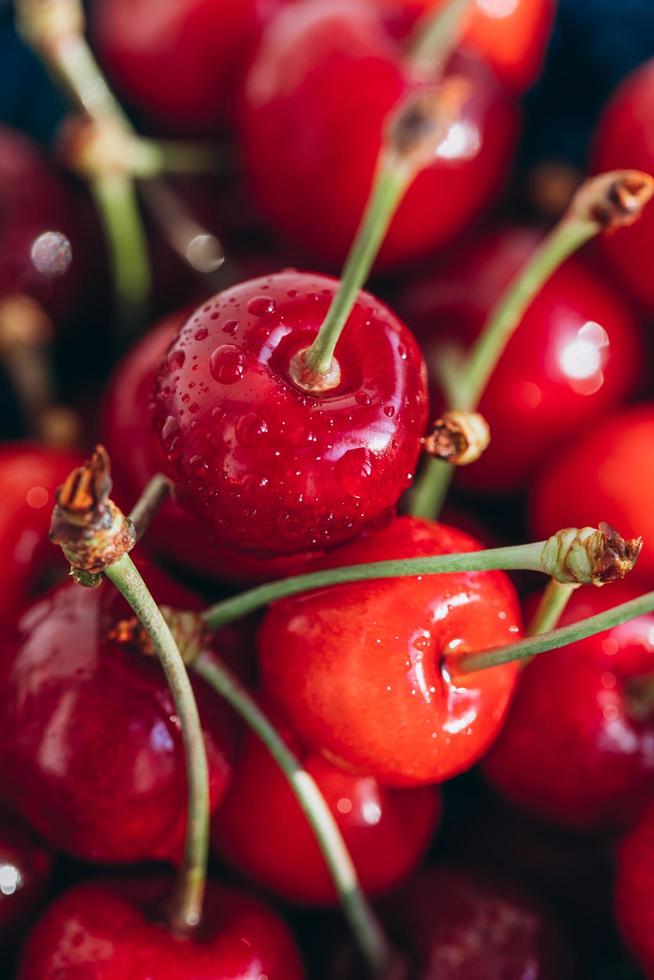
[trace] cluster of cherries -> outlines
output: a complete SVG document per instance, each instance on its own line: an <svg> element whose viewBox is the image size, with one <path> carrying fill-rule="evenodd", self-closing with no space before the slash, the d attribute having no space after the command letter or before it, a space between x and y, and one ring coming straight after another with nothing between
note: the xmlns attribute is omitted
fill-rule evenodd
<svg viewBox="0 0 654 980"><path fill-rule="evenodd" d="M482 216L505 187L519 128L519 97L539 73L554 13L554 0L477 1L469 5L459 47L446 58L443 77L465 87L465 100L396 209L374 271L396 313L369 292L356 293L325 378L308 360L340 293L332 273L346 257L365 208L389 112L425 86L415 73L415 37L447 4L434 0L91 0L89 30L93 48L117 91L157 137L222 139L240 161L236 173L190 187L203 221L254 278L234 278L209 299L198 279L164 261L154 277L155 303L167 313L120 358L84 435L102 440L112 462L113 498L126 514L150 481L162 472L172 487L136 550L136 564L160 607L201 613L208 603L176 581L185 578L211 597L301 574L376 562L475 552L525 521L534 539L608 520L627 537L643 536L646 548L627 582L573 592L559 622L569 625L641 595L654 579L654 403L646 399L652 368L644 325L654 314L654 282L646 265L654 247L654 205L635 223L565 261L546 282L521 319L478 403L492 439L480 460L456 472L457 509L447 509L448 524L407 514L406 495L420 468L427 423L443 409L442 352L474 343L507 287L539 249L545 233L534 224ZM214 631L203 655L229 665L316 784L345 843L361 892L375 901L399 957L388 977L427 980L554 980L587 975L582 933L605 928L607 886L585 887L610 852L615 916L628 956L654 978L654 611L538 658L523 670L517 661L464 674L456 671L457 656L515 643L536 603L502 571L456 572L370 579L300 592ZM269 748L191 667L208 764L213 870L200 923L182 938L166 927L165 909L188 832L184 735L165 675L131 624L132 611L109 581L91 589L62 578L67 566L47 537L57 490L81 462L81 450L49 441L0 445L0 719L0 955L22 980L361 978L366 970L341 936L327 940L294 907L331 907L342 899L310 823ZM67 184L23 134L0 129L0 355L9 379L31 345L21 328L39 312L59 335L98 304L85 284L106 282L85 239L98 231L81 186ZM593 172L633 168L654 174L654 61L628 77L604 111L593 150ZM474 792L474 819L448 826L449 781L478 765L484 780L454 783ZM571 900L585 908L571 927L551 910ZM511 502L497 528L485 527L486 511L502 513L502 498ZM295 936L273 904L278 900L299 925ZM246 244L255 222L266 248Z"/></svg>

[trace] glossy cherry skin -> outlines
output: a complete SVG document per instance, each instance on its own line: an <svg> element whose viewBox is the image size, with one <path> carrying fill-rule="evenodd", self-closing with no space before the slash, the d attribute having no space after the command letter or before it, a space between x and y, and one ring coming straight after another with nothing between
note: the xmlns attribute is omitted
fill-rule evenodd
<svg viewBox="0 0 654 980"><path fill-rule="evenodd" d="M320 261L336 268L348 252L368 198L386 115L415 84L401 60L400 48L385 30L376 11L367 5L346 0L308 0L299 6L282 9L267 26L245 82L240 119L246 172L260 210L280 236L309 251ZM437 152L434 163L418 176L397 211L382 247L378 264L387 266L410 260L448 242L477 216L498 192L508 172L517 128L517 114L511 99L500 89L484 64L465 55L456 55L447 70L462 76L470 86L470 96Z"/></svg>
<svg viewBox="0 0 654 980"><path fill-rule="evenodd" d="M652 883L652 870L654 866L654 805L650 805L643 813L639 820L622 841L617 853L617 864L614 891L614 910L621 936L634 955L647 978L654 977L654 907Z"/></svg>
<svg viewBox="0 0 654 980"><path fill-rule="evenodd" d="M654 172L654 58L641 65L623 81L608 103L600 120L592 162L596 172L626 167L641 169L649 173ZM654 245L654 208L650 205L633 225L602 237L600 243L607 258L629 290L650 312L654 311L654 290L648 257Z"/></svg>
<svg viewBox="0 0 654 980"><path fill-rule="evenodd" d="M23 443L13 443L0 447L0 485L2 489L2 507L0 511L0 552L3 556L0 592L0 622L8 620L29 597L46 568L57 565L65 572L66 563L47 538L56 490L80 461L74 454Z"/></svg>
<svg viewBox="0 0 654 980"><path fill-rule="evenodd" d="M338 901L332 880L313 833L280 767L257 736L248 730L227 793L213 819L212 831L214 848L228 864L285 899L302 904L333 905ZM317 785L334 816L355 866L361 887L369 894L376 895L394 888L417 867L427 848L439 821L441 809L440 793L435 786L401 790L382 787L373 777L355 775L342 769L315 752L303 751L298 741L272 714L271 719Z"/></svg>
<svg viewBox="0 0 654 980"><path fill-rule="evenodd" d="M155 437L148 416L154 382L159 364L185 321L186 313L180 312L166 317L142 338L124 357L114 372L104 399L103 418L103 440L111 458L114 483L113 497L126 511L131 508L148 482L161 468ZM323 552L310 552L264 558L221 545L206 526L169 498L163 505L149 528L144 544L151 553L164 557L176 565L225 582L252 584L308 571L320 558Z"/></svg>
<svg viewBox="0 0 654 980"><path fill-rule="evenodd" d="M59 318L70 313L78 298L81 275L78 229L74 220L75 209L66 187L46 163L37 147L24 135L4 126L0 126L0 283L0 301L6 296L17 293L26 294L44 305L51 314ZM68 262L66 247L73 249ZM64 243L57 235L66 238Z"/></svg>
<svg viewBox="0 0 654 980"><path fill-rule="evenodd" d="M131 618L131 610L109 582L92 591L68 582L34 603L21 617L16 635L5 639L0 654L0 708L4 721L0 757L0 785L7 800L54 846L82 859L111 863L153 859L176 861L181 853L185 824L186 785L182 740L171 695L157 661L128 643L122 644L108 637L120 621ZM201 682L195 683L209 762L211 805L214 809L225 789L234 748L233 721L221 704ZM199 608L197 599L149 566L142 571L158 602L184 609Z"/></svg>
<svg viewBox="0 0 654 980"><path fill-rule="evenodd" d="M302 980L303 970L299 954L289 930L281 919L261 901L236 888L208 881L202 924L191 938L178 939L167 930L161 920L162 908L173 886L172 879L160 875L140 874L77 884L54 901L34 928L24 948L18 972L18 980L56 980L76 976L89 980L224 980L249 980L265 976L270 980Z"/></svg>
<svg viewBox="0 0 654 980"><path fill-rule="evenodd" d="M504 85L519 92L529 87L537 78L541 69L549 36L554 18L556 4L555 0L519 0L509 3L501 0L476 0L469 14L462 40L463 47L471 49L483 60L487 62ZM378 7L394 32L402 36L410 35L422 15L438 12L445 0L368 0Z"/></svg>
<svg viewBox="0 0 654 980"><path fill-rule="evenodd" d="M170 129L212 136L229 115L236 85L265 19L281 0L175 0L162 4L157 0L94 0L92 7L92 32L95 45L110 76L120 90L133 104Z"/></svg>
<svg viewBox="0 0 654 980"><path fill-rule="evenodd" d="M3 812L0 816L0 945L7 941L13 941L35 911L42 898L50 878L53 866L52 853L15 817Z"/></svg>
<svg viewBox="0 0 654 980"><path fill-rule="evenodd" d="M412 950L417 961L411 976L418 980L525 980L563 980L572 976L568 954L557 923L536 898L512 880L476 870L453 866L424 868L398 895L390 905L392 923Z"/></svg>
<svg viewBox="0 0 654 980"><path fill-rule="evenodd" d="M644 546L638 562L629 577L650 580L654 571L654 513L651 506L651 497L654 486L654 456L650 450L654 439L654 404L643 403L614 413L607 418L597 421L594 426L568 444L557 458L549 460L533 484L529 502L529 521L535 537L544 538L558 529L569 526L595 526L601 521L606 521L616 527L625 538L644 536Z"/></svg>
<svg viewBox="0 0 654 980"><path fill-rule="evenodd" d="M654 669L654 614L649 614L567 647L540 655L523 672L504 728L483 763L484 772L495 789L511 803L540 818L563 826L587 830L610 831L629 825L647 800L654 797L654 714L638 703L635 683ZM584 588L574 594L560 621L564 626L641 595L643 590L630 583L617 583L610 589Z"/></svg>
<svg viewBox="0 0 654 980"><path fill-rule="evenodd" d="M638 380L644 355L639 325L620 295L580 258L571 258L551 277L530 305L490 379L479 407L491 428L491 444L479 461L458 471L460 485L483 492L504 492L521 487L569 434L626 398ZM436 370L443 342L471 345L505 288L530 257L542 235L528 226L514 225L487 232L465 246L437 272L408 285L397 305L422 345L432 382L432 403L436 414L444 402L436 381Z"/></svg>
<svg viewBox="0 0 654 980"><path fill-rule="evenodd" d="M377 777L384 785L407 786L440 782L472 766L494 739L506 714L518 671L514 663L475 674L455 675L457 653L507 644L520 636L519 612L513 587L503 573L485 572L379 580L331 587L277 602L268 611L260 632L259 649L263 682L304 742L357 772ZM406 517L338 551L338 564L344 565L392 559L471 551L480 547L473 538L452 528Z"/></svg>
<svg viewBox="0 0 654 980"><path fill-rule="evenodd" d="M312 344L338 285L332 278L289 271L239 284L215 296L189 318L161 364L153 401L153 421L161 444L164 468L174 482L177 500L228 546L274 555L321 549L351 538L368 525L389 514L412 477L425 424L427 403L424 363L411 333L388 309L371 295L361 292L335 351L341 368L341 384L321 395L309 395L293 384L289 368L295 354Z"/></svg>

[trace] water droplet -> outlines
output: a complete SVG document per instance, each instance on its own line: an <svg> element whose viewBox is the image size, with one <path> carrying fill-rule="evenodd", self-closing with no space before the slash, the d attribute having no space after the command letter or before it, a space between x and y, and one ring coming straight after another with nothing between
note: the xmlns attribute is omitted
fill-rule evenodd
<svg viewBox="0 0 654 980"><path fill-rule="evenodd" d="M256 444L259 439L267 434L268 430L267 422L255 413L247 413L238 420L235 427L235 434L238 441L243 447L250 447Z"/></svg>
<svg viewBox="0 0 654 980"><path fill-rule="evenodd" d="M175 417L169 415L166 419L161 430L161 436L164 447L167 451L169 448L169 444L173 438L177 436L179 432L179 424Z"/></svg>
<svg viewBox="0 0 654 980"><path fill-rule="evenodd" d="M231 320L227 320L223 326L223 332L233 336L237 332L239 324L238 320L234 319L229 319Z"/></svg>
<svg viewBox="0 0 654 980"><path fill-rule="evenodd" d="M293 298L297 296L298 290L296 289L289 289L286 294L289 298Z"/></svg>
<svg viewBox="0 0 654 980"><path fill-rule="evenodd" d="M197 476L203 476L207 474L209 470L209 466L202 456L198 455L194 455L189 460L189 467L193 474Z"/></svg>
<svg viewBox="0 0 654 980"><path fill-rule="evenodd" d="M372 474L372 460L370 452L364 448L347 451L335 464L335 471L338 479L344 491L348 494L357 498L363 495L364 490L362 483Z"/></svg>
<svg viewBox="0 0 654 980"><path fill-rule="evenodd" d="M223 384L233 384L242 378L245 372L245 359L242 353L235 345L225 344L215 349L210 358L210 371L215 380Z"/></svg>
<svg viewBox="0 0 654 980"><path fill-rule="evenodd" d="M189 412L192 414L196 414L199 410L199 406L197 402L193 402L189 407Z"/></svg>
<svg viewBox="0 0 654 980"><path fill-rule="evenodd" d="M395 406L391 404L386 404L383 409L385 415L390 418L394 417L395 411Z"/></svg>
<svg viewBox="0 0 654 980"><path fill-rule="evenodd" d="M370 396L367 392L363 391L358 391L355 396L355 399L358 404L362 406L367 406L371 404L371 400Z"/></svg>
<svg viewBox="0 0 654 980"><path fill-rule="evenodd" d="M196 341L200 341L205 339L208 335L208 329L204 328L199 328L196 332L194 336ZM212 314L212 318L216 315Z"/></svg>
<svg viewBox="0 0 654 980"><path fill-rule="evenodd" d="M247 308L248 312L256 316L263 316L274 313L276 306L275 301L270 297L262 296L252 298L247 304Z"/></svg>
<svg viewBox="0 0 654 980"><path fill-rule="evenodd" d="M183 351L179 349L172 349L167 357L167 363L171 372L177 371L181 369L185 361L185 355Z"/></svg>

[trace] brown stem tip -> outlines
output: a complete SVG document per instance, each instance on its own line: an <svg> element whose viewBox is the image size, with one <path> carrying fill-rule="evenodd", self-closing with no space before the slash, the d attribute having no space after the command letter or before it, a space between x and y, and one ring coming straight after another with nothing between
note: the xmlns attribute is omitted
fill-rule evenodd
<svg viewBox="0 0 654 980"><path fill-rule="evenodd" d="M633 569L642 548L642 538L624 540L613 527L603 522L596 528L587 527L581 529L573 528L563 529L548 539L543 549L542 560L543 570L559 582L601 585L624 577Z"/></svg>
<svg viewBox="0 0 654 980"><path fill-rule="evenodd" d="M631 224L639 218L643 210L654 194L654 179L647 173L636 170L617 170L601 174L584 182L571 202L570 211L571 217L593 221L606 231L612 231Z"/></svg>
<svg viewBox="0 0 654 980"><path fill-rule="evenodd" d="M109 456L103 446L97 446L91 457L81 467L74 469L57 492L57 501L51 521L50 538L54 543L59 544L74 570L84 572L96 576L133 548L135 541L133 524L120 510L109 497L112 487ZM97 578L89 579L82 577L82 584L95 585L100 583Z"/></svg>
<svg viewBox="0 0 654 980"><path fill-rule="evenodd" d="M391 115L386 134L386 146L399 165L405 167L409 173L414 174L429 165L450 128L459 116L462 108L470 94L471 88L468 80L458 75L451 75L436 86L427 86L411 92Z"/></svg>
<svg viewBox="0 0 654 980"><path fill-rule="evenodd" d="M422 440L424 451L429 455L457 466L463 466L475 462L490 444L490 431L486 420L477 412L458 410L449 410L434 422L431 434Z"/></svg>
<svg viewBox="0 0 654 980"><path fill-rule="evenodd" d="M213 639L212 632L205 624L200 613L178 610L162 605L160 610L174 638L183 660L187 666L193 663L199 655L210 647ZM134 648L140 654L153 657L158 655L150 636L143 625L137 617L119 621L108 634L108 638L117 644Z"/></svg>

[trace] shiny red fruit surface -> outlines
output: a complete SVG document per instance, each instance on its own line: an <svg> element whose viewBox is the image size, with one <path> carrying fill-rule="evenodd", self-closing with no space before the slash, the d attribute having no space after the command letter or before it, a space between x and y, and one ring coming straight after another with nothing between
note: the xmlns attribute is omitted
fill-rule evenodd
<svg viewBox="0 0 654 980"><path fill-rule="evenodd" d="M524 670L504 728L484 761L483 768L493 787L508 801L535 816L566 827L610 832L628 825L654 794L654 713L644 699L641 684L654 665L654 614L648 614L562 649L537 656ZM624 582L605 589L584 588L574 593L559 622L564 626L640 596L639 586Z"/></svg>
<svg viewBox="0 0 654 980"><path fill-rule="evenodd" d="M213 818L212 834L215 850L231 866L282 897L293 902L330 905L338 902L331 876L320 851L314 834L296 799L282 770L256 735L248 731L227 794ZM353 775L314 752L303 752L296 740L282 726L280 733L314 781L333 814L356 869L361 887L369 894L375 895L395 887L417 867L429 844L437 825L441 809L440 794L436 786L402 790L385 788L373 777Z"/></svg>
<svg viewBox="0 0 654 980"><path fill-rule="evenodd" d="M294 730L307 743L354 770L375 776L384 784L401 786L440 782L471 767L494 740L507 711L515 683L517 666L512 664L473 674L456 675L456 656L461 653L506 644L520 636L520 616L514 589L506 576L496 571L368 581L331 587L280 601L270 607L260 633L260 661L264 685L280 705ZM398 518L382 530L363 536L359 541L338 550L339 565L478 550L477 541L452 528L411 518Z"/></svg>
<svg viewBox="0 0 654 980"><path fill-rule="evenodd" d="M0 447L0 484L2 495L2 507L0 511L0 551L3 557L0 585L0 622L9 620L28 599L46 568L56 564L65 572L66 564L59 552L48 540L48 532L57 489L80 461L74 454L23 443L13 443Z"/></svg>
<svg viewBox="0 0 654 980"><path fill-rule="evenodd" d="M529 306L492 375L478 408L490 425L492 443L477 463L460 469L457 478L461 486L483 492L504 492L523 487L538 466L584 425L628 396L642 373L644 353L640 328L632 311L615 289L603 281L582 258L570 258L554 273ZM432 384L432 402L435 413L442 409L443 401L436 377L442 344L455 342L467 347L476 339L497 301L518 271L526 264L542 237L538 230L515 224L483 234L464 247L436 273L408 285L397 306L423 347Z"/></svg>
<svg viewBox="0 0 654 980"><path fill-rule="evenodd" d="M178 860L185 830L186 783L181 735L172 698L157 660L142 653L135 644L119 642L112 634L121 621L131 619L131 610L109 582L92 591L70 582L59 586L33 604L21 617L16 634L3 637L0 659L0 713L5 723L0 749L0 781L3 796L54 846L74 856L99 862L123 862L150 859ZM228 779L234 743L233 723L222 704L198 681L195 685L207 748L212 809L217 805ZM198 600L151 567L143 567L143 574L158 602L184 609L198 608Z"/></svg>
<svg viewBox="0 0 654 980"><path fill-rule="evenodd" d="M639 820L622 841L618 850L614 897L614 910L621 936L637 960L646 978L654 977L654 906L652 884L652 870L654 866L654 804L644 812Z"/></svg>
<svg viewBox="0 0 654 980"><path fill-rule="evenodd" d="M593 159L593 166L596 172L621 168L636 168L649 173L654 172L654 58L641 65L622 82L604 110L596 137ZM600 243L606 256L629 290L650 312L654 311L654 281L651 275L650 255L654 246L654 208L651 204L633 225L602 237Z"/></svg>
<svg viewBox="0 0 654 980"><path fill-rule="evenodd" d="M573 441L554 459L549 461L535 481L530 493L529 510L530 525L536 537L543 538L563 527L595 526L602 521L610 522L626 538L644 536L644 547L630 578L650 579L654 571L654 511L651 505L654 482L654 405L645 403L621 410L602 420Z"/></svg>
<svg viewBox="0 0 654 980"><path fill-rule="evenodd" d="M270 980L302 980L304 974L299 954L289 930L280 918L262 902L237 889L210 881L207 890L202 924L191 939L177 939L161 923L162 906L173 888L172 879L151 874L110 879L77 885L59 897L47 910L31 933L23 952L17 980L62 980L66 977L88 980L230 980L250 980L266 977Z"/></svg>
<svg viewBox="0 0 654 980"><path fill-rule="evenodd" d="M335 350L342 374L339 386L316 396L301 391L289 377L293 355L312 344L338 286L335 279L291 271L239 284L215 296L188 319L160 366L153 402L153 421L160 441L164 467L174 483L178 502L201 520L219 541L232 547L271 555L318 549L340 543L392 512L402 491L411 483L426 419L427 402L424 363L413 336L390 310L368 293L361 292Z"/></svg>
<svg viewBox="0 0 654 980"><path fill-rule="evenodd" d="M303 4L281 10L267 27L244 85L240 118L245 169L259 208L279 235L308 250L322 262L335 266L342 262L352 242L369 193L385 120L390 110L417 84L402 61L400 48L385 31L377 12L367 5L347 0L308 0ZM463 107L437 150L433 164L418 176L397 211L381 249L379 264L387 266L409 260L448 242L488 205L507 177L517 130L517 110L483 63L462 54L454 56L447 71L460 76L470 92Z"/></svg>
<svg viewBox="0 0 654 980"><path fill-rule="evenodd" d="M15 941L19 932L27 923L42 898L52 872L53 859L49 850L14 816L2 812L0 816L0 945L7 941Z"/></svg>

